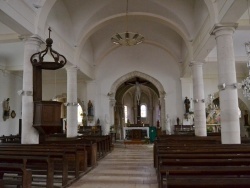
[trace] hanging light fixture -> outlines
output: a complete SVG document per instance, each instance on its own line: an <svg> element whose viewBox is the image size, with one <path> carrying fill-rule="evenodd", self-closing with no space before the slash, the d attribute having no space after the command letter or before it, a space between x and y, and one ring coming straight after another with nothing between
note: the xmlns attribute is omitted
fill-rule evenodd
<svg viewBox="0 0 250 188"><path fill-rule="evenodd" d="M126 32L117 33L112 36L111 39L112 42L117 45L127 46L131 46L139 44L143 42L144 41L144 37L140 34L139 33L129 32L128 29L128 0L127 0L126 9Z"/></svg>

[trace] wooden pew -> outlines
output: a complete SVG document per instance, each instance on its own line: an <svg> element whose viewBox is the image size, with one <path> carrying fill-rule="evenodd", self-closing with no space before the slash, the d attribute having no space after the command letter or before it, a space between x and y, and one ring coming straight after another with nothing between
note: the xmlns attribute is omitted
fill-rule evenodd
<svg viewBox="0 0 250 188"><path fill-rule="evenodd" d="M237 144L227 145L223 145L216 141L220 138L216 138L214 143L212 138L203 138L199 139L188 136L180 137L182 136L174 136L170 138L166 135L163 139L157 140L154 149L155 168L157 168L157 172L159 187L209 187L213 186L228 187L249 187L250 183L249 179L250 175L250 145ZM166 184L163 184L163 179L165 180Z"/></svg>
<svg viewBox="0 0 250 188"><path fill-rule="evenodd" d="M54 144L52 145L57 145L57 147L64 147L66 146L71 147L69 146L73 147L74 145L78 147L85 147L85 148L87 152L87 166L89 167L93 167L97 165L97 143L94 143L96 142L90 140L74 139L66 139L62 138L57 140L52 140L43 142L43 144L47 145Z"/></svg>
<svg viewBox="0 0 250 188"><path fill-rule="evenodd" d="M159 186L160 188L163 187L163 182L164 176L167 172L167 179L170 175L177 176L181 176L180 175L184 176L188 176L192 175L193 176L197 175L212 176L212 175L216 177L213 178L218 178L230 175L240 176L241 175L249 175L250 178L250 158L230 159L227 158L223 159L202 159L196 158L198 159L161 159L157 175L158 176ZM196 168L199 167L201 168Z"/></svg>
<svg viewBox="0 0 250 188"><path fill-rule="evenodd" d="M26 154L19 151L18 152L10 151L1 151L0 153L0 157L1 163L9 164L16 163L22 164L23 166L28 168L32 170L32 175L36 174L38 169L39 171L38 175L39 174L40 176L41 170L45 171L42 174L46 174L46 188L50 188L54 187L54 162L61 159L62 155L58 153L56 155L55 153L52 155L47 153L44 155L39 154L35 154L35 152L26 152ZM62 164L63 165L67 165L67 161L65 159ZM64 179L65 182L68 179ZM66 178L68 177L63 177Z"/></svg>
<svg viewBox="0 0 250 188"><path fill-rule="evenodd" d="M54 184L54 166L55 162L59 162L61 164L62 170L61 174L62 176L62 184L63 186L67 184L68 172L68 161L66 156L65 153L60 152L32 151L10 151L0 150L0 158L1 162L12 163L21 158L22 160L23 165L26 166L32 170L33 174L37 173L41 174L42 170L44 172L42 174L46 174L46 185L48 188L52 188Z"/></svg>
<svg viewBox="0 0 250 188"><path fill-rule="evenodd" d="M109 151L110 153L112 146L112 140L110 135L95 136L91 135L92 136L79 136L77 137L81 139L82 140L88 140L95 141L97 144L98 159L100 159L106 156Z"/></svg>
<svg viewBox="0 0 250 188"><path fill-rule="evenodd" d="M7 185L14 185L21 186L24 188L31 188L32 177L32 173L30 169L27 169L23 163L22 162L8 163L4 162L4 160L1 160L0 163L0 187L4 187ZM16 180L3 180L5 173L11 173L20 176L21 180L20 181ZM6 156L9 160L11 158L7 156Z"/></svg>
<svg viewBox="0 0 250 188"><path fill-rule="evenodd" d="M167 177L167 184L162 186L164 187L162 188L209 188L213 187L226 188L249 188L250 182L250 181L249 177L243 178L245 177L223 177L223 176L218 178L210 177L204 176L206 177L199 176L195 176L193 177L188 177L190 178L182 177Z"/></svg>
<svg viewBox="0 0 250 188"><path fill-rule="evenodd" d="M24 144L20 145L0 145L0 152L1 150L10 151L44 151L49 152L47 151L56 152L61 152L65 153L68 160L69 166L74 171L75 175L75 177L79 177L80 171L86 171L87 169L87 152L85 148L85 146L75 145L59 145L61 146L50 144L46 144L48 145L42 144L37 144L39 145L33 144Z"/></svg>

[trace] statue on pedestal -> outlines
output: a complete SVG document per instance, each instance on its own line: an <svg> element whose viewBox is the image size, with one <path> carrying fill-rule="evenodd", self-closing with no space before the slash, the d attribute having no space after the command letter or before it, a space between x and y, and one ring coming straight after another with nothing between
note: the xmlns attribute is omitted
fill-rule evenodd
<svg viewBox="0 0 250 188"><path fill-rule="evenodd" d="M93 112L93 105L91 101L92 100L89 100L88 105L88 116L93 116L94 115Z"/></svg>

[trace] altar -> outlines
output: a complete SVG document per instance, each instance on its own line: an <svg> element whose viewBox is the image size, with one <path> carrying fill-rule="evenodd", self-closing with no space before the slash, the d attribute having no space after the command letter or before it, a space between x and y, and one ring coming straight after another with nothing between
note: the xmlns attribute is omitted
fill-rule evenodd
<svg viewBox="0 0 250 188"><path fill-rule="evenodd" d="M133 139L131 140L136 139L141 140L145 138L145 137L149 138L149 127L124 127L123 130L124 140L129 139Z"/></svg>

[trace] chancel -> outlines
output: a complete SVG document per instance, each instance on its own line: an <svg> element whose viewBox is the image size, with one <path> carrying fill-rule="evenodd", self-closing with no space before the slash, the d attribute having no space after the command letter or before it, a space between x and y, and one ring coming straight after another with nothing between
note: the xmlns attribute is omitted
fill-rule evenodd
<svg viewBox="0 0 250 188"><path fill-rule="evenodd" d="M150 82L141 79L137 77L133 80L134 79L125 82L124 84L125 86L128 85L133 86L134 91L135 91L134 95L136 99L137 103L137 108L136 125L138 126L142 126L141 117L141 101L142 89L142 85L147 86L149 86Z"/></svg>
<svg viewBox="0 0 250 188"><path fill-rule="evenodd" d="M250 0L135 0L0 0L0 170L0 187L129 187L221 187L250 187L250 171L249 167L250 155L250 125L249 121L250 105Z"/></svg>

